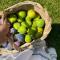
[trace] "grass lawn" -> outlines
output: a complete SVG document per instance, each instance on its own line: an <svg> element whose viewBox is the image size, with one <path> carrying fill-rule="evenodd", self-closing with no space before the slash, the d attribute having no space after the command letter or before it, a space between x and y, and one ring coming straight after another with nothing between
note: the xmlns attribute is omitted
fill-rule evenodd
<svg viewBox="0 0 60 60"><path fill-rule="evenodd" d="M58 55L58 60L60 60L60 7L59 9L60 5L60 0L33 0L31 1L35 1L39 3L45 8L47 8L48 11L50 16L51 16L52 20L52 30L48 37L47 37L46 41L47 41L49 46L55 47ZM21 1L26 1L24 0L0 0L0 10L3 10L8 7L13 5L14 4L15 4Z"/></svg>

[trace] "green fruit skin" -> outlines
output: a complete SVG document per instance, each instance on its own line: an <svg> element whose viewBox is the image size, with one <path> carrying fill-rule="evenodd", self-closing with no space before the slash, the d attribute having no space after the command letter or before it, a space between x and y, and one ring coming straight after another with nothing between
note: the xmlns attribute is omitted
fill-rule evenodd
<svg viewBox="0 0 60 60"><path fill-rule="evenodd" d="M37 25L36 21L33 21L32 27L36 28L37 26Z"/></svg>
<svg viewBox="0 0 60 60"><path fill-rule="evenodd" d="M24 11L19 11L18 14L19 17L24 18L26 17L26 12Z"/></svg>
<svg viewBox="0 0 60 60"><path fill-rule="evenodd" d="M43 33L43 28L39 28L39 26L37 29L39 33Z"/></svg>
<svg viewBox="0 0 60 60"><path fill-rule="evenodd" d="M36 39L41 37L43 35L41 33L37 32L35 36Z"/></svg>
<svg viewBox="0 0 60 60"><path fill-rule="evenodd" d="M32 25L31 21L27 21L27 23L30 27Z"/></svg>
<svg viewBox="0 0 60 60"><path fill-rule="evenodd" d="M32 18L36 17L36 14L34 10L33 9L29 9L31 10L28 10L27 17L28 15L31 19Z"/></svg>
<svg viewBox="0 0 60 60"><path fill-rule="evenodd" d="M31 32L33 37L34 37L36 32L36 28L32 27L31 26L31 31L33 32Z"/></svg>
<svg viewBox="0 0 60 60"><path fill-rule="evenodd" d="M25 27L27 27L26 23L24 22L22 22L21 25Z"/></svg>
<svg viewBox="0 0 60 60"><path fill-rule="evenodd" d="M25 41L26 43L30 43L31 41L31 36L27 34L25 37Z"/></svg>
<svg viewBox="0 0 60 60"><path fill-rule="evenodd" d="M17 30L19 29L20 25L21 24L17 22L13 24L13 28Z"/></svg>
<svg viewBox="0 0 60 60"><path fill-rule="evenodd" d="M32 26L31 29L36 31L36 28Z"/></svg>
<svg viewBox="0 0 60 60"><path fill-rule="evenodd" d="M26 22L28 26L31 26L32 25L31 21L27 20Z"/></svg>
<svg viewBox="0 0 60 60"><path fill-rule="evenodd" d="M26 21L29 20L30 22L31 18L28 16L27 15L25 19Z"/></svg>
<svg viewBox="0 0 60 60"><path fill-rule="evenodd" d="M28 16L25 18L26 22L26 23L28 27L32 25L31 20Z"/></svg>
<svg viewBox="0 0 60 60"><path fill-rule="evenodd" d="M43 28L39 28L36 30L38 30L35 36L35 38L40 38L42 36L43 32Z"/></svg>
<svg viewBox="0 0 60 60"><path fill-rule="evenodd" d="M17 19L16 15L10 15L10 17L8 19L10 23L14 23Z"/></svg>
<svg viewBox="0 0 60 60"><path fill-rule="evenodd" d="M34 18L33 22L32 27L35 27L36 29L37 25L36 21L39 21L40 16L39 15L35 18Z"/></svg>
<svg viewBox="0 0 60 60"><path fill-rule="evenodd" d="M17 18L17 20L20 24L23 20L19 18L18 20Z"/></svg>
<svg viewBox="0 0 60 60"><path fill-rule="evenodd" d="M38 21L40 18L40 16L39 16L35 18L34 17L34 21Z"/></svg>
<svg viewBox="0 0 60 60"><path fill-rule="evenodd" d="M18 30L19 33L22 34L26 33L26 28L24 26L20 26Z"/></svg>
<svg viewBox="0 0 60 60"><path fill-rule="evenodd" d="M36 20L37 26L38 27L42 27L40 28L44 27L44 20L40 19L37 21Z"/></svg>
<svg viewBox="0 0 60 60"><path fill-rule="evenodd" d="M27 33L31 35L32 37L33 38L36 32L36 29L35 28L31 28L27 30Z"/></svg>

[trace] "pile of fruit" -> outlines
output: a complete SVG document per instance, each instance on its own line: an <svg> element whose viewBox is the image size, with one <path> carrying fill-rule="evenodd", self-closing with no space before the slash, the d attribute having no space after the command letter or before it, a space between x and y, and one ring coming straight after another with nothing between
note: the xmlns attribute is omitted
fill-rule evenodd
<svg viewBox="0 0 60 60"><path fill-rule="evenodd" d="M14 42L19 44L16 45L20 46L21 44L19 43L24 43L22 44L27 43L29 43L33 41L33 40L41 37L43 33L44 25L45 25L44 20L40 17L42 16L38 16L40 15L38 14L32 9L31 9L27 11L21 10L23 11L19 11L16 13L10 14L8 17L8 21L10 24L10 33L12 34L14 38Z"/></svg>

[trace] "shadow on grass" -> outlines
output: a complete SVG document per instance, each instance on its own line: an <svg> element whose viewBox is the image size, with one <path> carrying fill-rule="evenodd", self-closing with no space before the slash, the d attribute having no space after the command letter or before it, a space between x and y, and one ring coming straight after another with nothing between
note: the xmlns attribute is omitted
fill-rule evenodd
<svg viewBox="0 0 60 60"><path fill-rule="evenodd" d="M48 44L47 45L52 47L56 48L56 49L58 56L58 60L60 60L60 24L53 24L52 27L52 29L48 37L47 37L46 41Z"/></svg>

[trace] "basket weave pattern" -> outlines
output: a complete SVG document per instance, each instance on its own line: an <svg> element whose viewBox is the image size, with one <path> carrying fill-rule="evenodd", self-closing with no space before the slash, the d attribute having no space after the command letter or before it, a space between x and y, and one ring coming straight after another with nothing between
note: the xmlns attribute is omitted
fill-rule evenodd
<svg viewBox="0 0 60 60"><path fill-rule="evenodd" d="M20 3L14 5L6 9L3 11L3 19L4 21L7 20L6 17L9 14L13 12L16 12L20 10L27 10L33 8L44 19L45 23L44 31L42 37L38 40L33 43L32 43L32 45L34 44L35 45L35 47L37 47L40 46L41 44L40 44L40 40L44 40L48 35L50 33L51 30L51 18L49 17L47 10L45 9L39 3L33 2L32 1L24 1L24 2L20 2ZM37 43L36 43L37 42ZM40 44L40 45L39 45Z"/></svg>

